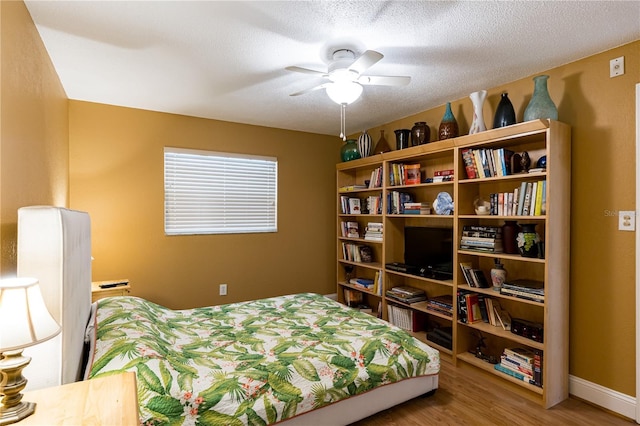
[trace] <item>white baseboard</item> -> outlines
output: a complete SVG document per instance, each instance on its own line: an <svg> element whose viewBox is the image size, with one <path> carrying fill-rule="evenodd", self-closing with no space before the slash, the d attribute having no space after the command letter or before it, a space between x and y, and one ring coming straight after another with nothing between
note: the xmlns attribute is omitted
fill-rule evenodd
<svg viewBox="0 0 640 426"><path fill-rule="evenodd" d="M621 415L635 421L636 409L636 398L621 393L574 376L569 376L569 393L579 398Z"/></svg>

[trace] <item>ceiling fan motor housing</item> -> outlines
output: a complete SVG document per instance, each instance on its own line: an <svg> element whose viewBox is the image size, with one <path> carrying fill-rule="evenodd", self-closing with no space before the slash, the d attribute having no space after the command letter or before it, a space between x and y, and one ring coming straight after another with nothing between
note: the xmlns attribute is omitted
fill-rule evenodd
<svg viewBox="0 0 640 426"><path fill-rule="evenodd" d="M355 81L359 77L359 73L348 68L353 64L355 58L355 54L352 50L346 49L335 50L333 54L333 62L328 67L329 79L334 82L343 81Z"/></svg>

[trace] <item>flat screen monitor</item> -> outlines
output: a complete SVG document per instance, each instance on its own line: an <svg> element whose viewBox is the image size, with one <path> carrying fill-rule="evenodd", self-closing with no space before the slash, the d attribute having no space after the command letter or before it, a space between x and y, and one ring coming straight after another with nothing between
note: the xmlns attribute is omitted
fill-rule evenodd
<svg viewBox="0 0 640 426"><path fill-rule="evenodd" d="M453 256L453 228L427 227L405 227L404 234L404 260L405 264L413 266L435 268L452 272Z"/></svg>

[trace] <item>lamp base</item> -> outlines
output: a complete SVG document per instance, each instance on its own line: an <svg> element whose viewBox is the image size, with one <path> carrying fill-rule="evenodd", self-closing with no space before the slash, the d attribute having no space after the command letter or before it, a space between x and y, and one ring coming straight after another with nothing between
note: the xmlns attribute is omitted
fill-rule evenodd
<svg viewBox="0 0 640 426"><path fill-rule="evenodd" d="M29 364L31 358L22 355L22 349L12 351L6 351L0 354L0 397L2 397L0 404L0 425L8 424L17 422L34 413L36 404L21 400L23 396L20 392L25 388L27 381L22 375L23 368Z"/></svg>
<svg viewBox="0 0 640 426"><path fill-rule="evenodd" d="M0 407L0 425L4 425L8 424L15 423L29 416L35 412L35 408L36 404L32 402L20 402L19 404L9 409L5 409L4 407Z"/></svg>

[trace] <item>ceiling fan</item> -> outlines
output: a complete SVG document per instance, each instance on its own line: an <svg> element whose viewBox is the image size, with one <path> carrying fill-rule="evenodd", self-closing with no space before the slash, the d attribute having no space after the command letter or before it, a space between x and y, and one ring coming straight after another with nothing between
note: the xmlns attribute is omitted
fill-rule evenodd
<svg viewBox="0 0 640 426"><path fill-rule="evenodd" d="M362 92L362 85L403 86L409 84L411 77L405 76L372 76L362 75L365 71L378 62L384 57L381 53L371 50L366 51L356 58L355 51L348 49L338 49L333 52L332 61L329 65L327 72L320 71L294 66L285 67L287 70L297 72L316 75L329 79L329 82L291 94L290 96L297 96L321 89L326 89L329 96L335 102L339 104L346 103L348 104L356 100ZM332 97L336 92L340 92L339 88L349 88L353 91L359 91L358 95L352 99L349 97ZM358 90L356 86L360 87Z"/></svg>
<svg viewBox="0 0 640 426"><path fill-rule="evenodd" d="M383 54L369 49L357 57L354 51L350 49L344 48L334 50L331 61L326 72L295 66L286 67L286 70L320 76L328 79L329 81L311 88L290 94L290 96L298 96L324 88L330 99L341 106L341 138L345 139L345 107L359 98L363 90L363 85L402 86L409 84L411 77L405 76L373 76L363 75L363 73L382 59Z"/></svg>

